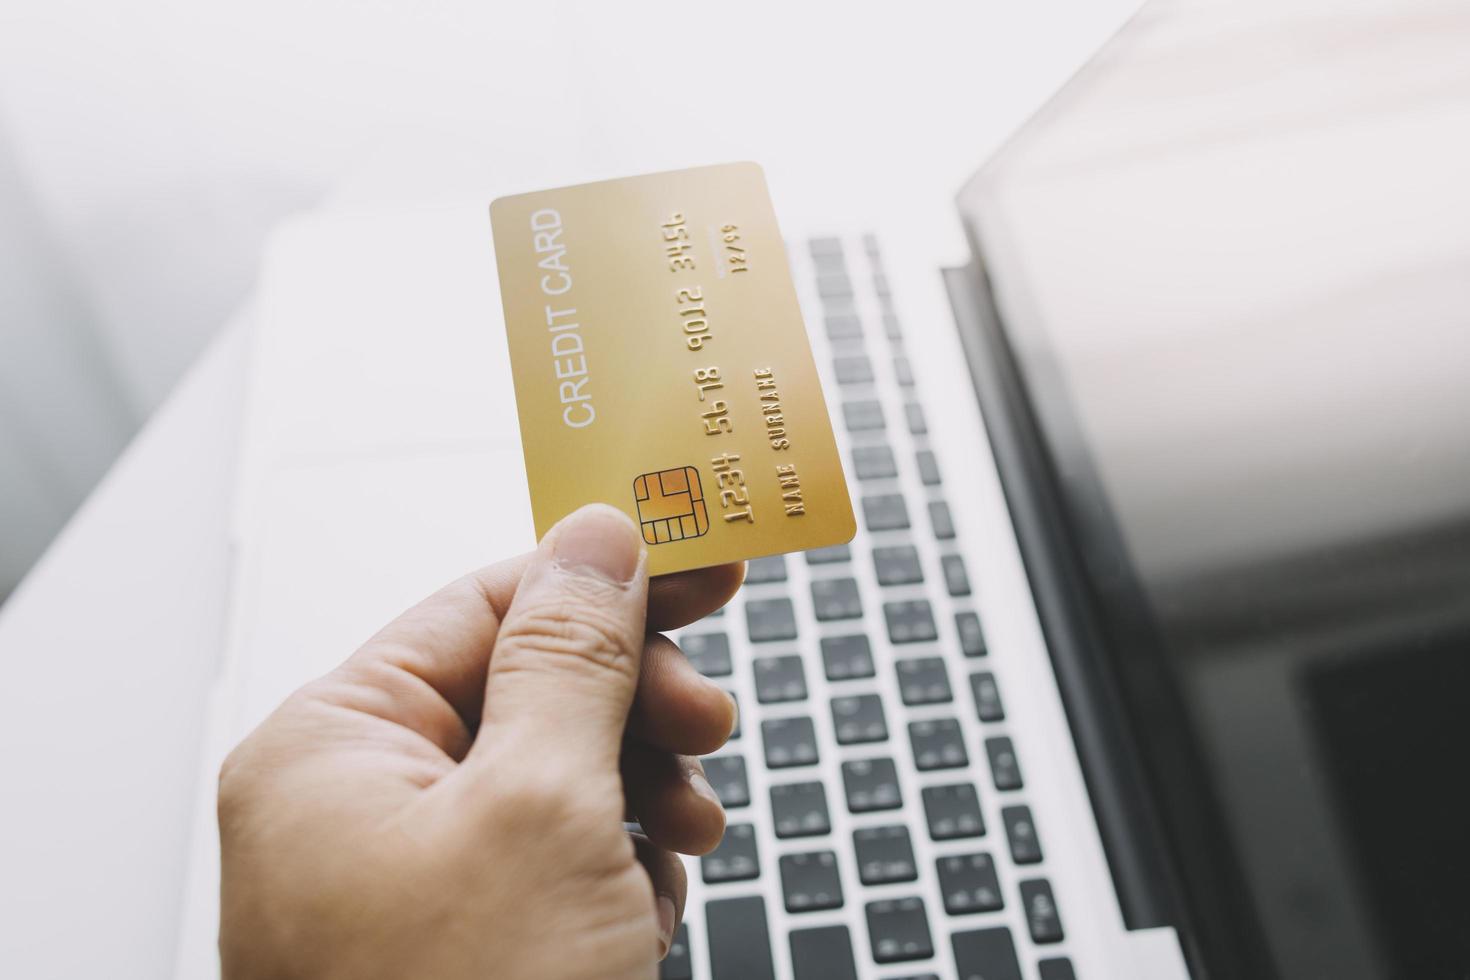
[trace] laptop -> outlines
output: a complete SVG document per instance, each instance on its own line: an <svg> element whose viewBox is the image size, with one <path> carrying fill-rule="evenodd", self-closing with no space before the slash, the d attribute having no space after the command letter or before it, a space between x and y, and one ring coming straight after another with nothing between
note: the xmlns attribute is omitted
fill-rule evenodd
<svg viewBox="0 0 1470 980"><path fill-rule="evenodd" d="M844 220L782 229L860 520L850 545L756 561L733 603L675 636L694 664L737 696L741 731L704 763L730 817L720 848L688 863L689 903L662 978L1015 980L1461 976L1465 949L1463 807L1432 790L1458 769L1446 748L1469 735L1453 695L1464 688L1470 459L1464 276L1466 195L1457 188L1468 152L1443 140L1459 101L1423 97L1416 117L1339 113L1349 90L1315 90L1285 127L1262 126L1223 92L1195 92L1196 130L1161 151L1135 113L1132 132L1090 124L1119 115L1162 60L1189 58L1188 41L1144 13L958 194L955 210L891 228ZM303 681L331 667L384 620L456 574L534 545L484 203L307 216L277 235L268 259L238 513L233 625L214 727L221 752ZM1387 134L1423 149L1416 194L1340 207L1347 176L1306 180L1282 158L1326 175L1382 146ZM209 958L212 833L202 817L180 976ZM1425 72L1426 92L1464 93ZM1280 91L1267 89L1253 105L1275 112ZM1153 122L1181 131L1158 101Z"/></svg>

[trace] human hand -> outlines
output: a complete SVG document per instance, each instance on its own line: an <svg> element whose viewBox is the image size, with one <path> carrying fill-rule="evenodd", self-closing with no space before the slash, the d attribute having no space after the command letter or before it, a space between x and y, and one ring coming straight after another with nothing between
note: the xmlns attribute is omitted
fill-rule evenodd
<svg viewBox="0 0 1470 980"><path fill-rule="evenodd" d="M716 846L725 828L723 810L693 757L723 745L735 721L731 698L696 672L670 640L644 631L683 626L727 602L742 578L737 565L648 580L644 545L633 522L612 508L594 505L574 513L549 532L536 552L464 577L400 616L334 671L297 691L231 754L221 770L219 799L222 869L220 949L226 980L268 977L435 978L650 977L667 948L683 906L686 881L676 851L701 854ZM622 822L638 818L648 838L630 839Z"/></svg>

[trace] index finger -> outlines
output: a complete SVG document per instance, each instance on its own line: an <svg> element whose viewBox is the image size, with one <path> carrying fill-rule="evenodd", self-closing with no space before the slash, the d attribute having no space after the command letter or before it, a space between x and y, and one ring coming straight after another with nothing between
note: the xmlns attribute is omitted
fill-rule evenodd
<svg viewBox="0 0 1470 980"><path fill-rule="evenodd" d="M726 604L743 582L745 571L744 563L740 562L660 576L650 579L647 629L655 632L677 629L705 616ZM508 607L531 555L525 554L471 573L484 589L484 597L490 604L498 620Z"/></svg>
<svg viewBox="0 0 1470 980"><path fill-rule="evenodd" d="M532 555L527 553L478 570L448 585L396 618L370 639L344 666L384 664L417 678L450 704L468 726L480 717L490 657L501 622ZM652 631L674 629L697 620L725 604L743 582L743 562L658 577L650 581L647 628ZM355 671L366 683L387 683L381 671ZM397 709L406 713L408 706L400 702Z"/></svg>
<svg viewBox="0 0 1470 980"><path fill-rule="evenodd" d="M727 604L744 581L745 564L741 562L660 576L650 580L649 595L648 630L658 632L680 628L699 619Z"/></svg>

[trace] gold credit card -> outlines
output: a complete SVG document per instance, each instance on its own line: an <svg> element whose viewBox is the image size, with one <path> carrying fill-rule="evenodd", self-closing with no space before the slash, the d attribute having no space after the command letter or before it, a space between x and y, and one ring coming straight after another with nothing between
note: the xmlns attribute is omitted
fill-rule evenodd
<svg viewBox="0 0 1470 980"><path fill-rule="evenodd" d="M851 502L764 176L756 164L735 163L586 184L501 198L491 203L491 220L537 538L564 516L590 501L614 505L637 521L648 546L650 573L658 574L844 543L856 532Z"/></svg>

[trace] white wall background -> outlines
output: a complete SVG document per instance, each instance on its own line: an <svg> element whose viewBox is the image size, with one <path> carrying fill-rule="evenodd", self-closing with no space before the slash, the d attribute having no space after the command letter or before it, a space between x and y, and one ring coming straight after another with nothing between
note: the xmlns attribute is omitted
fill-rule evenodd
<svg viewBox="0 0 1470 980"><path fill-rule="evenodd" d="M282 216L311 205L368 159L389 155L417 157L429 173L457 154L464 180L530 189L596 164L605 175L759 155L769 170L819 174L810 200L780 202L838 213L864 202L875 180L908 180L944 200L988 150L1135 6L1134 0L980 0L971 3L887 5L745 2L730 6L718 33L684 3L612 4L593 0L510 4L456 0L132 0L0 0L0 596L7 591L228 314L250 290L264 236ZM916 72L942 85L972 84L979 124L912 101ZM813 65L802 86L770 66ZM793 117L811 139L791 142ZM426 179L407 192L433 194Z"/></svg>
<svg viewBox="0 0 1470 980"><path fill-rule="evenodd" d="M13 150L0 129L0 601L18 579L123 444L139 415L122 392L115 367L101 345L95 312L86 302L77 270L57 244L19 172Z"/></svg>

